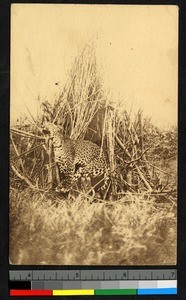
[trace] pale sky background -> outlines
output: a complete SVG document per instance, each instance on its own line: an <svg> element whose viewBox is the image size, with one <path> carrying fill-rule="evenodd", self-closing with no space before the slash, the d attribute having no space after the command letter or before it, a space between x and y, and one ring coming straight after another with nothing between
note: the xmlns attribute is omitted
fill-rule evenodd
<svg viewBox="0 0 186 300"><path fill-rule="evenodd" d="M39 94L41 100L46 99L53 101L58 94L65 81L70 66L83 45L92 38L96 39L98 63L103 74L105 88L111 91L113 102L117 103L119 97L123 98L123 107L135 111L139 108L143 110L144 114L152 117L154 124L164 128L177 124L178 80L178 7L167 5L156 6L140 5L96 5L62 4L13 4L11 10L11 122L23 114L28 114L27 107L34 116L37 110ZM58 86L54 84L60 82Z"/></svg>

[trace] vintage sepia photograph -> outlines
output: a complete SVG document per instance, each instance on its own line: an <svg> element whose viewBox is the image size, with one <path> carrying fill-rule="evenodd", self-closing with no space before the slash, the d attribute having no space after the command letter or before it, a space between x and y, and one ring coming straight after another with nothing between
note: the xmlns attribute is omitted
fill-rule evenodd
<svg viewBox="0 0 186 300"><path fill-rule="evenodd" d="M9 264L20 265L110 265L116 266L175 265L177 261L177 140L178 74L178 7L173 5L91 5L69 4L11 4L11 75L10 120L9 227Z"/></svg>

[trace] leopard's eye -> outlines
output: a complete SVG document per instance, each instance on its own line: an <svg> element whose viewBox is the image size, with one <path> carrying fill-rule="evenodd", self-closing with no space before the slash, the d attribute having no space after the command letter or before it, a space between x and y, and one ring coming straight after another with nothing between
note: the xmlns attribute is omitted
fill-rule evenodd
<svg viewBox="0 0 186 300"><path fill-rule="evenodd" d="M50 131L48 129L44 128L43 130L42 128L42 132L45 134L50 134Z"/></svg>

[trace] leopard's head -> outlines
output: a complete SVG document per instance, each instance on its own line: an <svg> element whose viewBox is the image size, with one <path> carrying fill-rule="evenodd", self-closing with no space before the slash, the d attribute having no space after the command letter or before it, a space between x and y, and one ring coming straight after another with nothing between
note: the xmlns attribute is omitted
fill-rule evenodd
<svg viewBox="0 0 186 300"><path fill-rule="evenodd" d="M53 123L48 122L44 124L42 130L44 134L48 135L52 138L53 137L59 133L60 133L61 129L57 125Z"/></svg>

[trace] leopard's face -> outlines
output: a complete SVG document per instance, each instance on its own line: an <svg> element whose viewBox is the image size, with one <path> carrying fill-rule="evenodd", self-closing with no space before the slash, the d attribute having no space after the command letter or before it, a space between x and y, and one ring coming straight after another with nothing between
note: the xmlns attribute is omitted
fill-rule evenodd
<svg viewBox="0 0 186 300"><path fill-rule="evenodd" d="M56 136L60 131L59 127L53 123L48 123L50 122L46 123L43 127L42 132L43 130L43 133L48 135L52 138Z"/></svg>

